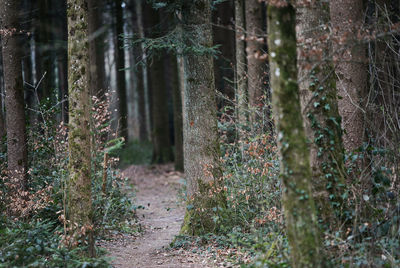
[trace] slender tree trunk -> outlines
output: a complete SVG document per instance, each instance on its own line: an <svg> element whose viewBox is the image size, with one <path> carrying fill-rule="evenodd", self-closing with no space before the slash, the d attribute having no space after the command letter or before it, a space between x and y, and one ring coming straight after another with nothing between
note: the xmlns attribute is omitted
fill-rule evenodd
<svg viewBox="0 0 400 268"><path fill-rule="evenodd" d="M44 77L39 86L39 100L42 101L49 98L53 104L55 103L53 92L55 88L55 68L54 64L55 60L54 39L52 24L53 10L53 3L49 0L38 0L37 4L38 8L36 18L36 22L37 28L35 32L36 52L36 81L39 82L44 75Z"/></svg>
<svg viewBox="0 0 400 268"><path fill-rule="evenodd" d="M5 118L4 107L4 100L3 102L5 92L4 83L4 76L3 69L4 71L3 64L2 49L0 49L0 140L5 136L6 132ZM0 34L0 48L2 48L2 37Z"/></svg>
<svg viewBox="0 0 400 268"><path fill-rule="evenodd" d="M297 79L296 57L295 8L289 4L283 7L279 7L271 5L268 8L268 37L271 86L273 90L273 105L276 118L278 138L278 143L281 165L281 178L284 187L282 201L285 213L285 219L288 239L290 246L292 267L323 267L322 245L320 240L317 222L317 215L311 189L312 185L312 175L310 167L308 146L302 120Z"/></svg>
<svg viewBox="0 0 400 268"><path fill-rule="evenodd" d="M236 52L236 61L235 65L236 69L235 84L236 93L237 111L237 122L240 127L247 124L247 83L246 73L247 69L246 44L245 40L246 36L245 13L245 0L235 0L235 24Z"/></svg>
<svg viewBox="0 0 400 268"><path fill-rule="evenodd" d="M338 53L334 57L337 80L338 95L341 97L338 102L339 106L339 112L342 118L342 126L344 130L343 142L346 150L352 151L360 147L364 140L364 103L367 90L368 77L367 73L366 56L366 51L364 45L360 44L362 40L353 40L357 35L357 31L362 27L364 17L363 0L338 0L336 1L330 1L330 9L331 21L334 31L339 39L346 37L345 43L341 45L338 41L333 43L333 50Z"/></svg>
<svg viewBox="0 0 400 268"><path fill-rule="evenodd" d="M89 51L90 55L89 57L91 61L90 64L90 78L89 82L91 95L93 95L101 99L104 99L104 94L106 90L105 84L105 80L104 41L104 34L105 28L102 22L101 12L104 4L102 0L88 0L89 10L88 16L89 34Z"/></svg>
<svg viewBox="0 0 400 268"><path fill-rule="evenodd" d="M3 108L3 94L4 90L3 75L3 64L2 49L0 49L0 144L2 140L6 133L6 129L4 117ZM2 47L1 40L2 37L0 35L0 48Z"/></svg>
<svg viewBox="0 0 400 268"><path fill-rule="evenodd" d="M184 167L183 144L183 131L182 127L183 123L182 118L182 104L180 88L179 82L178 67L177 60L176 56L169 54L167 58L166 67L168 68L165 76L169 76L171 81L171 87L173 103L173 110L174 132L175 155L174 159L175 165L175 170L183 171Z"/></svg>
<svg viewBox="0 0 400 268"><path fill-rule="evenodd" d="M247 45L246 49L247 53L247 68L248 96L249 106L251 109L250 120L253 125L261 120L263 116L258 116L257 113L260 113L264 103L262 98L265 93L266 86L264 85L265 75L265 58L262 57L263 53L263 46L265 45L262 14L263 10L261 1L256 0L245 0L245 22L247 33Z"/></svg>
<svg viewBox="0 0 400 268"><path fill-rule="evenodd" d="M173 154L170 140L168 110L168 104L166 83L164 77L164 63L161 55L153 55L149 68L149 84L151 88L151 94L152 126L153 157L152 162L155 163L165 163L173 161ZM160 27L160 16L159 12L152 9L151 5L146 4L146 26L149 30L146 37L157 38L160 34L156 32Z"/></svg>
<svg viewBox="0 0 400 268"><path fill-rule="evenodd" d="M215 45L220 45L219 50L221 53L214 60L214 70L216 89L232 101L235 95L234 88L231 81L234 80L233 64L235 60L235 32L231 29L231 25L234 15L234 8L233 1L226 1L216 5L214 13L212 11L213 27L213 41ZM231 102L222 98L217 100L218 106L221 107L227 105L231 105Z"/></svg>
<svg viewBox="0 0 400 268"><path fill-rule="evenodd" d="M89 64L88 33L87 16L88 4L86 0L67 0L68 8L68 71L69 101L70 105L69 112L69 170L68 193L68 218L70 222L71 234L74 242L83 243L86 239L88 243L88 252L90 256L94 256L93 226L91 220L92 211L91 188L91 149L90 126L90 106L88 70Z"/></svg>
<svg viewBox="0 0 400 268"><path fill-rule="evenodd" d="M23 33L21 33L20 20L21 1L13 0L2 0L0 4L1 24L1 28L10 32L2 37L2 49L5 87L5 99L7 134L8 175L19 189L26 189L27 185L27 154L26 133L24 103L24 93L21 60L22 62L22 51Z"/></svg>
<svg viewBox="0 0 400 268"><path fill-rule="evenodd" d="M58 17L54 18L55 22L55 32L56 52L57 76L59 97L58 101L61 102L60 109L61 107L61 112L60 117L63 122L68 123L68 73L67 75L68 67L68 62L67 41L68 37L67 30L67 8L66 1L58 1L57 4L57 16Z"/></svg>
<svg viewBox="0 0 400 268"><path fill-rule="evenodd" d="M149 87L148 70L147 57L146 53L143 48L143 43L137 49L137 58L142 60L144 62L138 68L138 87L139 111L140 116L143 120L140 127L140 135L145 138L140 140L151 140L151 113L149 95ZM136 19L138 32L140 38L145 38L144 28L143 13L143 9L142 0L135 0ZM143 88L139 85L142 80Z"/></svg>
<svg viewBox="0 0 400 268"><path fill-rule="evenodd" d="M298 51L297 56L299 88L302 112L307 138L311 141L310 152L310 160L313 178L313 194L317 204L319 214L325 224L337 227L340 225L339 218L333 211L339 212L342 201L341 195L343 191L345 173L343 164L344 152L342 141L342 132L340 124L340 116L338 110L336 87L332 61L329 59L331 50L328 43L320 41L327 32L324 27L329 20L329 7L320 0L305 5L301 0L297 4L297 33ZM314 51L322 51L316 55Z"/></svg>
<svg viewBox="0 0 400 268"><path fill-rule="evenodd" d="M124 22L123 19L122 0L118 0L115 2L116 14L116 29L117 39L115 53L115 59L117 71L116 73L117 87L117 91L119 111L119 115L121 135L127 141L128 137L127 120L127 101L126 94L125 59L125 50L123 47L124 45L120 35L124 34L123 25Z"/></svg>
<svg viewBox="0 0 400 268"><path fill-rule="evenodd" d="M181 233L192 235L216 231L219 225L214 222L214 217L219 215L221 209L226 206L226 197L223 189L222 172L219 157L220 153L218 135L213 62L212 55L184 54L185 83L184 96L184 147L184 163L187 186L188 205ZM183 33L191 35L191 42L207 47L213 46L212 35L210 2L206 0L189 1L182 11L183 21Z"/></svg>

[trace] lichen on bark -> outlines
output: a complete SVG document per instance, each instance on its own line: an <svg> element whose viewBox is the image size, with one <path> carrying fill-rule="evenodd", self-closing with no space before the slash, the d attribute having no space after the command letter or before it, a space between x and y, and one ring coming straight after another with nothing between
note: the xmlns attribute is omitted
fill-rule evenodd
<svg viewBox="0 0 400 268"><path fill-rule="evenodd" d="M189 53L183 55L184 61L185 84L184 93L184 121L183 125L184 131L184 164L186 176L188 205L183 226L181 230L181 234L193 235L217 231L217 221L226 206L226 197L223 188L221 165L219 161L219 145L217 123L217 118L213 64L212 55L197 53ZM209 0L200 1L189 1L182 12L183 18L183 31L187 34L191 34L191 43L205 47L212 47L211 11Z"/></svg>
<svg viewBox="0 0 400 268"><path fill-rule="evenodd" d="M68 74L69 96L69 136L68 140L69 146L69 174L67 198L68 206L68 217L70 230L70 234L72 238L71 246L76 246L77 243L88 243L89 255L94 256L94 247L92 227L91 173L90 128L90 109L89 86L88 80L89 72L87 72L89 59L88 58L89 52L88 48L87 1L83 0L68 0Z"/></svg>
<svg viewBox="0 0 400 268"><path fill-rule="evenodd" d="M284 186L282 200L284 209L287 234L289 242L292 262L293 267L324 267L320 234L317 223L317 215L311 189L312 178L309 160L309 152L303 125L297 80L295 18L295 10L292 5L288 4L282 7L270 5L268 9L268 43L270 51L269 56L273 106L277 125L278 143L281 166L281 172L280 176Z"/></svg>

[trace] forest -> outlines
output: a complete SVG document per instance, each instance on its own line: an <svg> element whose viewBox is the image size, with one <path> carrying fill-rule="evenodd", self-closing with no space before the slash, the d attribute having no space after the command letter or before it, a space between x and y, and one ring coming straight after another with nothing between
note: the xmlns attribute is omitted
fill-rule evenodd
<svg viewBox="0 0 400 268"><path fill-rule="evenodd" d="M400 267L400 0L29 0L0 0L0 267Z"/></svg>

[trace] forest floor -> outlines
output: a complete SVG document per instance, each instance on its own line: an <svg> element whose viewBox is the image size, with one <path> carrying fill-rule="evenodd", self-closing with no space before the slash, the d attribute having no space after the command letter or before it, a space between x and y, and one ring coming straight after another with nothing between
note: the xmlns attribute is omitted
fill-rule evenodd
<svg viewBox="0 0 400 268"><path fill-rule="evenodd" d="M100 245L108 250L111 259L113 267L229 267L233 266L220 258L215 258L213 254L206 251L200 252L195 249L171 248L170 244L178 234L184 217L184 207L178 199L179 190L182 186L183 173L175 172L172 165L159 165L157 166L130 166L123 171L123 176L129 178L136 191L136 197L134 201L136 205L142 208L137 210L137 216L144 231L137 236L122 234L116 235L112 240L106 241L102 241Z"/></svg>

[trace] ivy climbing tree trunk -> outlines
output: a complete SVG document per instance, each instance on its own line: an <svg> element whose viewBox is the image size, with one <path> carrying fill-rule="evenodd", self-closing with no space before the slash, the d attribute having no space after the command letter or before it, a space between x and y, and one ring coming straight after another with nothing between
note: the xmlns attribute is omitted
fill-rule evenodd
<svg viewBox="0 0 400 268"><path fill-rule="evenodd" d="M310 142L310 161L313 180L313 195L316 202L319 214L325 224L338 227L340 224L338 215L332 211L339 213L341 207L345 173L343 164L344 152L342 141L342 133L338 109L336 87L333 66L330 56L331 49L329 43L320 41L328 34L326 25L329 20L329 8L328 4L318 0L305 4L302 0L298 0L297 7L297 47L298 51L297 57L299 88L303 119L305 123L306 135Z"/></svg>
<svg viewBox="0 0 400 268"><path fill-rule="evenodd" d="M296 35L295 31L296 21L294 8L290 3L283 6L269 6L267 18L268 32L269 58L271 74L270 80L273 94L272 98L277 127L279 149L281 165L281 177L284 189L282 199L285 215L287 235L291 249L291 260L293 267L323 267L322 245L320 240L317 222L317 215L312 193L312 175L309 160L309 152L303 125L297 81L296 52Z"/></svg>
<svg viewBox="0 0 400 268"><path fill-rule="evenodd" d="M7 141L8 175L17 187L22 190L26 189L27 185L27 155L26 132L25 122L24 99L24 93L22 71L22 52L21 50L23 38L23 31L21 34L20 19L21 1L15 0L1 0L0 5L1 24L0 28L5 31L2 37L2 49L5 92L6 123Z"/></svg>
<svg viewBox="0 0 400 268"><path fill-rule="evenodd" d="M184 150L184 162L187 184L188 205L181 233L191 235L217 231L218 225L214 220L226 205L226 197L223 189L222 172L219 160L219 147L215 93L213 62L212 56L202 53L196 54L192 53L184 55L185 86L184 91ZM197 44L207 48L212 47L211 9L209 0L186 1L182 10L183 23L183 33L191 37L188 45Z"/></svg>
<svg viewBox="0 0 400 268"><path fill-rule="evenodd" d="M244 6L245 8L245 0L235 0L235 26L236 48L235 50L236 54L235 70L236 68L235 79L236 98L237 106L237 121L240 126L244 126L247 122L246 110L248 109L247 104L247 84L246 71L247 67L246 50L246 44L245 40L246 36L245 15Z"/></svg>
<svg viewBox="0 0 400 268"><path fill-rule="evenodd" d="M336 42L333 43L333 50L337 52L334 56L338 94L341 98L338 100L339 108L339 112L342 118L342 126L344 130L343 142L346 150L352 151L360 147L364 140L364 113L363 102L366 96L368 79L366 60L366 50L361 40L353 40L357 35L357 31L362 28L364 17L363 0L339 0L337 1L330 1L330 9L331 21L334 32L337 36Z"/></svg>
<svg viewBox="0 0 400 268"><path fill-rule="evenodd" d="M72 238L72 242L71 246L76 246L77 243L88 243L88 252L90 256L94 256L94 243L91 217L92 213L91 186L91 148L90 125L90 118L89 75L89 62L88 27L87 22L88 4L86 0L68 0L68 74L69 96L69 163L68 198L68 212L69 226Z"/></svg>

